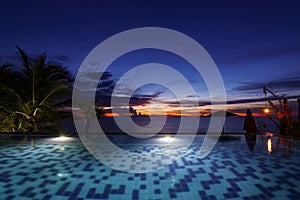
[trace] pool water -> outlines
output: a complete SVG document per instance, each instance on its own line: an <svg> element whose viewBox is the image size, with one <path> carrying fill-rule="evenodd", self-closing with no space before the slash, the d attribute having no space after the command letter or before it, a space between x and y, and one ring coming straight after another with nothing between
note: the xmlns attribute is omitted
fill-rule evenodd
<svg viewBox="0 0 300 200"><path fill-rule="evenodd" d="M281 199L297 199L300 195L300 141L281 137L262 135L253 135L249 138L242 135L221 138L209 155L203 158L198 157L199 148L204 136L196 137L187 154L166 167L152 172L144 173L128 173L115 170L108 167L97 160L88 152L77 137L73 137L66 140L45 137L39 138L29 138L4 136L0 137L0 199L48 200L69 199L75 200L86 199L115 199L119 200L126 199L188 199ZM143 143L130 145L130 138L123 135L110 136L113 141L119 141L122 147L135 148L148 150ZM158 147L153 143L150 150Z"/></svg>

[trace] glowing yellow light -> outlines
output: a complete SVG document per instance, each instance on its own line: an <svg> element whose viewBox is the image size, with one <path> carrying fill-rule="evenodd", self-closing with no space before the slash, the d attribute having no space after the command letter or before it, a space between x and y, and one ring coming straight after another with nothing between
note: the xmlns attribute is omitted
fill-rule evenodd
<svg viewBox="0 0 300 200"><path fill-rule="evenodd" d="M113 117L120 116L120 114L116 113L105 113L104 116L107 117Z"/></svg>
<svg viewBox="0 0 300 200"><path fill-rule="evenodd" d="M168 142L168 143L173 141L174 139L175 138L168 136L166 136L159 139L159 140L163 142Z"/></svg>
<svg viewBox="0 0 300 200"><path fill-rule="evenodd" d="M264 113L268 114L270 111L270 109L268 108L264 108L263 111Z"/></svg>
<svg viewBox="0 0 300 200"><path fill-rule="evenodd" d="M60 136L55 138L51 139L54 141L67 141L72 140L72 138L64 136Z"/></svg>
<svg viewBox="0 0 300 200"><path fill-rule="evenodd" d="M272 141L270 137L267 141L268 154L269 153L273 152L272 151Z"/></svg>

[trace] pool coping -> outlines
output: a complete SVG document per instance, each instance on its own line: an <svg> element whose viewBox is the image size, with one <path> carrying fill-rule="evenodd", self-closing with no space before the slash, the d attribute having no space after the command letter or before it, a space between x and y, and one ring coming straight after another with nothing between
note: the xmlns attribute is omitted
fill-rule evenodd
<svg viewBox="0 0 300 200"><path fill-rule="evenodd" d="M11 136L22 137L20 136L33 138L36 137L57 137L61 136L72 137L78 137L79 139L79 136L77 132L69 133L52 134L42 133L30 133L12 132L0 132L0 136ZM273 136L286 138L290 138L296 140L300 140L300 137L291 135L284 135L268 132L248 133L237 133L233 132L235 133L222 133L221 135L217 134L216 135L220 137L225 136L239 136L247 134L255 134L260 135ZM115 132L117 133L104 133L109 136L116 135L128 135L128 134L120 132ZM159 134L155 134L159 136L170 135L175 135L178 133L157 133ZM204 136L208 133L198 133L196 135ZM184 135L194 135L196 134L188 133L184 133ZM214 136L216 134L211 134L211 136Z"/></svg>

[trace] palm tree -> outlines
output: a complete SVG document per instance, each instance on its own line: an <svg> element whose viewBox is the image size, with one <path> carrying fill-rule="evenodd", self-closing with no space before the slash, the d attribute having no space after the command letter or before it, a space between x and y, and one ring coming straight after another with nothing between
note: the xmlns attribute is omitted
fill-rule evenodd
<svg viewBox="0 0 300 200"><path fill-rule="evenodd" d="M11 106L10 96L11 92L9 92L11 89L12 84L11 80L14 80L14 74L11 68L11 64L4 64L0 66L0 123L0 131L3 132L10 132L15 130L15 126L12 114L13 113L9 111L9 108L13 108Z"/></svg>
<svg viewBox="0 0 300 200"><path fill-rule="evenodd" d="M70 72L65 68L52 62L46 62L46 55L45 53L32 59L28 57L26 53L19 47L17 48L22 60L22 63L14 73L14 78L4 83L2 81L2 92L5 93L6 97L2 99L2 103L7 109L3 112L9 115L14 124L14 125L11 131L26 132L44 132L53 129L58 130L61 119L65 116L66 112L62 109L69 101L71 97L70 94L72 79Z"/></svg>
<svg viewBox="0 0 300 200"><path fill-rule="evenodd" d="M94 111L96 115L98 120L99 120L103 112L104 107L109 107L110 106L110 102L111 94L113 90L115 84L114 80L111 79L113 73L109 72L98 72L102 74L101 77L100 81L98 83L95 96L96 100L87 103L85 99L76 98L76 99L73 105L79 106L78 107L81 113L77 116L82 120L84 121L85 125L84 124L85 133L88 133L90 130L90 126L94 117ZM86 72L84 78L80 80L85 87L87 86L89 82L94 81L96 80L98 75L93 72ZM77 93L81 93L81 96L84 96L84 89L75 88L73 89L77 91Z"/></svg>

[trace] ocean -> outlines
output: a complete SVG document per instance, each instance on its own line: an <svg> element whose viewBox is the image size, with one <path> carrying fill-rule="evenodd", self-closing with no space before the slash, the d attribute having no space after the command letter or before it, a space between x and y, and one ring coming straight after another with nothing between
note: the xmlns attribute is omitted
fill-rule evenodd
<svg viewBox="0 0 300 200"><path fill-rule="evenodd" d="M166 133L170 134L177 133L181 121L185 121L182 125L182 130L187 133L194 133L196 129L191 130L191 125L195 127L195 118L189 117L173 117L167 118L165 124L161 127L157 127L162 125L160 124L156 126L155 122L156 120L161 121L160 117L153 117L154 124L146 130L152 133L152 128L154 133ZM121 129L115 122L114 118L108 118L102 117L99 121L95 121L91 122L90 128L90 132L96 132L100 129L96 128L100 125L101 129L106 133L122 133L126 132ZM225 117L224 133L244 133L243 127L244 121L244 117ZM256 122L257 126L259 132L266 132L279 133L276 127L270 119L265 117L255 117ZM198 123L197 133L201 134L205 134L208 130L209 124L212 118L210 117L200 117L199 124ZM146 127L150 122L150 118L146 117L132 117L133 121L138 125L142 127ZM77 132L72 122L68 121L63 123L65 124L63 125L67 132ZM139 132L139 130L133 129L134 131ZM84 119L82 122L84 123Z"/></svg>

